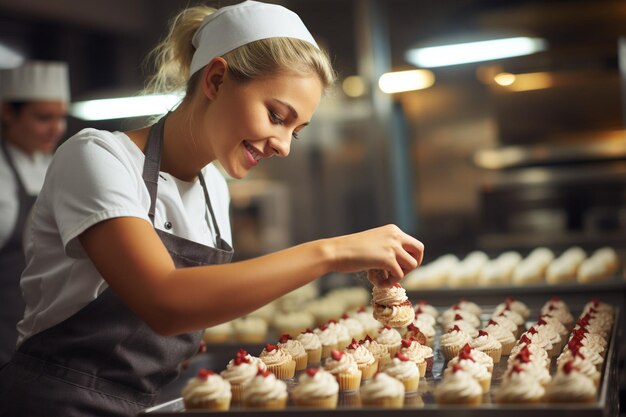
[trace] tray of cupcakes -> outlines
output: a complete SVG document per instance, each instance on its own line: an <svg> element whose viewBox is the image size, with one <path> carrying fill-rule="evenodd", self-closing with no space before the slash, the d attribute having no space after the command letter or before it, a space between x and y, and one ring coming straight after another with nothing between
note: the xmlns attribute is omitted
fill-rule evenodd
<svg viewBox="0 0 626 417"><path fill-rule="evenodd" d="M260 347L258 352L249 352L241 348L233 351L230 360L218 369L196 369L192 375L186 375L178 398L146 410L140 415L220 414L243 416L262 413L319 416L328 414L391 415L454 416L460 412L468 416L498 415L504 411L514 416L532 412L534 416L603 417L618 415L618 394L616 360L616 334L619 324L619 306L593 299L582 304L572 305L555 296L532 308L521 300L508 297L495 305L480 305L462 298L452 305L435 307L424 301L411 303L412 317L409 323L393 320L406 316L406 293L399 287L384 293L374 293L372 306L346 312L337 318L294 336L287 334ZM197 358L195 366L203 366L202 358ZM399 326L383 325L381 321Z"/></svg>

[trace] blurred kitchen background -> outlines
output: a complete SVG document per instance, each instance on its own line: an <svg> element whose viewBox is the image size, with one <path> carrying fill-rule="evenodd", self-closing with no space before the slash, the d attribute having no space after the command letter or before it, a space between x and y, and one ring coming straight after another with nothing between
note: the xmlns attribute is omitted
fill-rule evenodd
<svg viewBox="0 0 626 417"><path fill-rule="evenodd" d="M589 250L608 245L622 250L626 245L626 113L626 2L617 0L517 1L493 0L292 0L278 2L296 11L332 57L339 76L336 88L324 99L310 127L293 143L290 158L265 161L243 181L231 182L234 241L237 259L243 259L309 240L355 231L394 222L427 244L426 262L449 252L460 257L476 249L494 255L510 249L526 253L541 245L557 251L576 245ZM137 95L147 74L142 59L165 33L168 19L192 2L169 0L0 0L0 47L5 53L0 64L10 67L23 58L69 61L73 102ZM461 64L428 65L409 61L407 52L414 48L528 36L539 49L527 55ZM146 124L146 117L85 120L73 114L68 121L68 136L85 127L125 130ZM417 83L410 91L385 93L382 74L410 70ZM205 1L207 5L224 6L239 1Z"/></svg>

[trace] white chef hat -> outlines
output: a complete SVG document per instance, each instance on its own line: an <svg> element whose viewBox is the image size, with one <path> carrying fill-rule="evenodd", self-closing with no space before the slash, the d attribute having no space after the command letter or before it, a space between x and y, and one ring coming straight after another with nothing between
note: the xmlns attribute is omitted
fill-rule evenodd
<svg viewBox="0 0 626 417"><path fill-rule="evenodd" d="M70 101L69 72L67 64L63 62L51 61L27 61L19 67L0 71L0 100L5 101L25 101L48 100Z"/></svg>
<svg viewBox="0 0 626 417"><path fill-rule="evenodd" d="M251 0L242 3L221 8L212 14L204 18L203 22L194 35L192 42L196 50L193 56L190 71L190 76L206 65L215 57L222 55L248 43L259 40L276 37L284 37L300 39L318 47L314 39L297 14L279 5L263 3Z"/></svg>

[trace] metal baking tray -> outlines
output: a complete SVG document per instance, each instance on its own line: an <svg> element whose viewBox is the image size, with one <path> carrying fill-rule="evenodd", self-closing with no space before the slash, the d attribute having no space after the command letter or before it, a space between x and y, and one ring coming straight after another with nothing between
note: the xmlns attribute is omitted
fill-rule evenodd
<svg viewBox="0 0 626 417"><path fill-rule="evenodd" d="M142 411L139 416L177 417L183 415L223 415L239 417L265 415L304 416L326 416L330 415L349 416L353 415L364 416L412 416L417 415L425 417L485 417L506 415L510 417L524 417L531 413L535 417L553 417L557 416L578 417L613 417L618 415L619 398L617 360L616 355L618 331L620 324L620 310L616 308L615 321L604 365L597 402L592 404L557 404L501 405L492 403L491 396L500 383L502 375L506 368L506 357L494 366L491 391L484 396L482 405L474 406L444 406L436 404L433 394L435 385L440 381L445 364L444 359L435 345L435 358L432 373L421 379L417 395L405 397L405 406L401 409L394 409L367 407L361 406L358 393L340 394L338 407L332 410L326 409L315 410L295 407L290 402L285 410L258 410L241 408L236 405L226 412L199 410L185 411L181 397ZM186 373L187 378L195 373L195 369L202 367L221 369L221 365L216 365L216 360L223 362L232 356L241 345L228 345L215 348L212 352L195 358L192 365ZM262 345L246 345L246 349L253 354L258 354L263 347ZM572 308L572 313L576 315L580 313L580 309ZM533 310L532 319L537 317L537 310ZM288 381L288 387L293 387L294 381ZM553 360L552 369L553 374L555 365Z"/></svg>

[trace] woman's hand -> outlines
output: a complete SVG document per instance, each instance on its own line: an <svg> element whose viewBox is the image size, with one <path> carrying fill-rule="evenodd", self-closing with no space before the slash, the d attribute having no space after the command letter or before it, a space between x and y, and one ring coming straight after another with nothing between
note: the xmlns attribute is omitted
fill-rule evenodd
<svg viewBox="0 0 626 417"><path fill-rule="evenodd" d="M420 241L405 233L395 225L387 225L362 232L330 239L331 248L334 258L333 269L339 272L351 272L377 270L381 272L369 273L368 277L373 285L384 287L392 286L400 281L406 274L421 264L423 257L424 246Z"/></svg>

